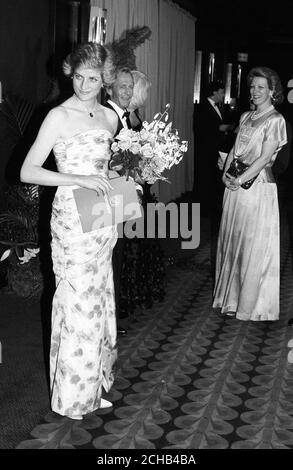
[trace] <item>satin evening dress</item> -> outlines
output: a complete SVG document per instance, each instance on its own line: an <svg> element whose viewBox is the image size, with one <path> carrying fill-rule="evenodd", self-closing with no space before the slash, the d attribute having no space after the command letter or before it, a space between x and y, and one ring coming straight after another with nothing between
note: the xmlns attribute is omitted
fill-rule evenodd
<svg viewBox="0 0 293 470"><path fill-rule="evenodd" d="M260 156L263 142L269 140L278 143L278 147L267 166L260 172L257 178L248 190L241 188L236 191L225 189L223 200L223 210L218 239L216 265L216 271L213 306L220 309L221 313L234 312L238 320L251 320L255 321L274 320L279 319L279 291L280 285L279 238L279 211L276 185L271 168L279 150L287 141L285 121L282 115L275 111L265 119L260 122L254 121L255 127L250 125L250 111L241 116L239 131L234 146L234 155L240 160L247 164L251 164Z"/></svg>

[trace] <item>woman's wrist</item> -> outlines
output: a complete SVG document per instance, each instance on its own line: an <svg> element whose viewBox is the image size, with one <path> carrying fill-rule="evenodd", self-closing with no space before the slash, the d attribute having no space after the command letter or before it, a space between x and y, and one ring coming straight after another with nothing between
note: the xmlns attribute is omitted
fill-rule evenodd
<svg viewBox="0 0 293 470"><path fill-rule="evenodd" d="M242 181L240 177L238 177L237 181L240 187L242 185Z"/></svg>

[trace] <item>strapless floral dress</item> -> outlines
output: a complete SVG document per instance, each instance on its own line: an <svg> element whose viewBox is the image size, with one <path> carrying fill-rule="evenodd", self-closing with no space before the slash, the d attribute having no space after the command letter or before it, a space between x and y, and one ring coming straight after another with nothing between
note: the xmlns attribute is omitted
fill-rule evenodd
<svg viewBox="0 0 293 470"><path fill-rule="evenodd" d="M102 387L108 392L113 382L113 367L117 357L116 342L116 328L112 260L112 251L117 240L116 225L83 234L73 194L74 186L59 186L53 202L51 222L53 266L56 280L56 289L53 301L50 364L51 405L53 410L59 414L73 416L92 412L100 406ZM59 172L85 175L105 173L110 155L111 133L106 130L91 129L80 133L66 140L57 142L53 149L57 166Z"/></svg>

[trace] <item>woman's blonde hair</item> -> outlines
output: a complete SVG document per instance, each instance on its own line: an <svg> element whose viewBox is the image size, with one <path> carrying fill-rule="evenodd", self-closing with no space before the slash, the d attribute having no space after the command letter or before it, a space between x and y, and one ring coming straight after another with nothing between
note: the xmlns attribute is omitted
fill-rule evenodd
<svg viewBox="0 0 293 470"><path fill-rule="evenodd" d="M147 76L143 73L137 70L133 70L131 71L134 81L133 95L129 104L128 108L133 109L133 110L139 108L143 106L147 98L149 88L151 87L151 83Z"/></svg>
<svg viewBox="0 0 293 470"><path fill-rule="evenodd" d="M69 54L63 62L62 69L63 67L63 73L68 77L72 77L76 69L81 66L85 66L94 69L100 70L102 75L103 82L106 87L112 84L115 79L115 70L112 62L112 58L105 47L97 43L87 42L88 43L79 44L74 51Z"/></svg>
<svg viewBox="0 0 293 470"><path fill-rule="evenodd" d="M267 67L262 66L258 66L251 69L247 77L248 88L250 88L252 81L255 77L261 77L267 79L269 89L273 92L272 97L272 104L278 104L282 103L284 98L283 95L283 88L279 77L277 73L273 70Z"/></svg>

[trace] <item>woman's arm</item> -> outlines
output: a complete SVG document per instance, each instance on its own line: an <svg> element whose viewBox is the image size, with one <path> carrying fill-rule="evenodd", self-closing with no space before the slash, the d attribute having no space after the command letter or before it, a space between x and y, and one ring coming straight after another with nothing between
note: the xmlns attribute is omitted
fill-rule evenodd
<svg viewBox="0 0 293 470"><path fill-rule="evenodd" d="M277 149L283 146L287 142L287 138L285 120L278 115L275 115L267 121L260 155L240 177L236 178L233 177L228 174L225 175L230 189L236 190L237 189L246 182L257 176L264 167L271 161L273 156ZM245 114L241 119L242 124L245 120Z"/></svg>
<svg viewBox="0 0 293 470"><path fill-rule="evenodd" d="M234 189L234 181L231 181L230 175L226 173L226 172L230 166L231 163L234 157L234 146L233 146L228 155L226 159L226 160L222 176L222 180L225 186L229 189Z"/></svg>
<svg viewBox="0 0 293 470"><path fill-rule="evenodd" d="M279 142L273 141L264 141L262 147L262 151L260 157L253 162L250 166L240 177L236 178L232 177L227 174L226 177L229 181L232 186L236 185L237 189L244 183L254 177L258 175L261 170L270 162L272 157L274 153L277 149L279 145Z"/></svg>
<svg viewBox="0 0 293 470"><path fill-rule="evenodd" d="M66 111L59 108L55 108L48 113L43 123L36 139L28 153L21 168L20 177L22 182L48 186L67 186L76 185L90 189L103 192L107 192L111 187L106 178L96 175L84 175L66 174L48 170L42 167L54 145L60 137L60 129L64 129L67 116Z"/></svg>
<svg viewBox="0 0 293 470"><path fill-rule="evenodd" d="M250 166L241 176L241 184L242 184L254 177L258 175L261 170L270 162L273 155L279 146L279 142L269 141L264 141L262 147L262 151L260 157L253 162Z"/></svg>
<svg viewBox="0 0 293 470"><path fill-rule="evenodd" d="M231 163L234 157L234 144L228 155L226 159L223 171L223 177L230 166Z"/></svg>

